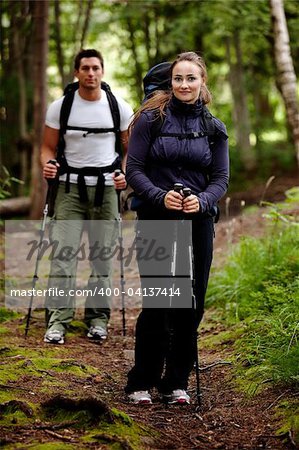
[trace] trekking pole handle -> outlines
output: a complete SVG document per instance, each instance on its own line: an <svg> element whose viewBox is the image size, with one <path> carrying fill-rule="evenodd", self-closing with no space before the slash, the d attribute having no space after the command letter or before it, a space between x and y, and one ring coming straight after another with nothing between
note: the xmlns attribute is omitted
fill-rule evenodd
<svg viewBox="0 0 299 450"><path fill-rule="evenodd" d="M173 187L173 190L176 192L180 193L183 189L183 184L181 183L175 183Z"/></svg>
<svg viewBox="0 0 299 450"><path fill-rule="evenodd" d="M54 184L56 177L55 175L55 178L48 178L46 179L49 187ZM47 164L51 164L55 166L56 166L57 162L57 160L55 159L49 159L51 160L47 161Z"/></svg>
<svg viewBox="0 0 299 450"><path fill-rule="evenodd" d="M121 213L121 189L116 189L117 196L118 208L119 215L119 219L120 221ZM121 169L115 169L114 174L115 178L119 177L121 175L122 171Z"/></svg>
<svg viewBox="0 0 299 450"><path fill-rule="evenodd" d="M191 189L186 187L185 186L182 190L184 198L186 198L191 195Z"/></svg>
<svg viewBox="0 0 299 450"><path fill-rule="evenodd" d="M114 174L114 175L116 179L119 175L120 177L121 172L122 173L121 169L115 169Z"/></svg>

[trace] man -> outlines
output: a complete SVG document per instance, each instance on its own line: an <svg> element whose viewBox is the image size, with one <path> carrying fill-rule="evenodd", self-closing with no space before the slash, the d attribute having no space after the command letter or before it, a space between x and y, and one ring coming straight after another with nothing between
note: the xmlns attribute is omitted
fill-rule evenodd
<svg viewBox="0 0 299 450"><path fill-rule="evenodd" d="M55 256L52 260L48 287L56 287L63 291L63 296L57 297L50 294L59 290L49 289L46 301L46 315L47 329L44 339L45 343L63 344L66 330L73 317L75 309L74 296L76 284L77 257L84 225L87 230L90 248L111 248L111 253L116 240L117 196L116 191L126 188L125 174L115 175L115 169L121 167L116 142L120 138L123 154L127 155L128 127L133 111L128 103L116 95L120 119L118 136L117 137L107 92L100 87L104 72L104 64L102 55L94 49L86 49L79 52L75 59L74 72L80 87L75 91L62 144L60 129L62 124L60 114L64 97L53 102L47 111L44 135L41 151L41 160L44 177L49 180L55 178L58 170L59 183L50 232L50 240L55 243ZM89 258L92 270L87 287L89 293L86 298L84 319L89 329L87 336L91 339L102 340L107 338L107 326L110 316L110 307L109 288L111 284L112 264L111 257L102 258L94 256ZM51 160L58 158L56 166ZM122 168L125 164L125 156L122 161Z"/></svg>

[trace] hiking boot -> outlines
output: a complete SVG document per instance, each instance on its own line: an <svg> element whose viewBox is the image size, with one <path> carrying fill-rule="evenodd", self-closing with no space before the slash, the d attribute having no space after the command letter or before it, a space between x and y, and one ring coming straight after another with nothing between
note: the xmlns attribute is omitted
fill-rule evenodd
<svg viewBox="0 0 299 450"><path fill-rule="evenodd" d="M179 389L175 389L177 390L173 390L169 395L163 395L164 400L169 404L190 404L190 397L186 392L185 390Z"/></svg>
<svg viewBox="0 0 299 450"><path fill-rule="evenodd" d="M136 404L152 404L152 401L150 393L146 390L142 390L144 391L136 391L129 394L128 397L130 402Z"/></svg>
<svg viewBox="0 0 299 450"><path fill-rule="evenodd" d="M87 336L88 338L99 341L104 340L106 340L108 334L106 329L100 326L91 326L89 329Z"/></svg>
<svg viewBox="0 0 299 450"><path fill-rule="evenodd" d="M44 342L52 344L64 344L64 335L63 331L55 330L47 330L44 337Z"/></svg>

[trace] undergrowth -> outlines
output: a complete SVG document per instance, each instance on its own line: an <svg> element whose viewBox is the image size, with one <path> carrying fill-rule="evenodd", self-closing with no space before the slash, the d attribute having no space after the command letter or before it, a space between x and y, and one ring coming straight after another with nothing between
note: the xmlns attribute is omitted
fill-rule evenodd
<svg viewBox="0 0 299 450"><path fill-rule="evenodd" d="M226 323L230 325L242 324L242 335L235 342L235 349L241 356L243 366L247 366L247 377L258 379L262 382L270 378L273 383L280 382L286 385L294 385L299 386L299 345L298 341L299 331L299 224L282 215L283 221L272 210L268 216L276 218L263 238L245 237L236 245L223 270L218 270L211 277L207 298L207 304L223 309Z"/></svg>
<svg viewBox="0 0 299 450"><path fill-rule="evenodd" d="M299 424L294 422L299 410L297 401L299 382L299 224L294 217L284 214L277 206L269 205L268 213L263 216L270 222L263 238L243 237L239 243L235 244L224 267L212 273L207 294L207 306L215 310L215 320L219 322L219 317L225 329L224 344L228 334L233 340L233 350L240 387L251 395L269 384L280 388L289 395L288 408L290 412L288 417L284 416L282 422L287 429L293 430L299 442ZM299 190L293 188L288 198L295 196L296 203ZM281 417L281 403L277 412ZM222 341L220 332L218 343Z"/></svg>

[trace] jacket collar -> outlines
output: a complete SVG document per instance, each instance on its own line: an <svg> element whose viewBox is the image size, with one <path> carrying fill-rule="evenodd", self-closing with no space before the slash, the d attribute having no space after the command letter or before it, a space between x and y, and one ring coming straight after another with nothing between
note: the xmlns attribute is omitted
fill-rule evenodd
<svg viewBox="0 0 299 450"><path fill-rule="evenodd" d="M201 100L197 100L197 102L193 104L186 103L181 101L177 99L173 94L169 104L169 107L172 112L177 115L186 115L199 116L202 112L202 104Z"/></svg>

